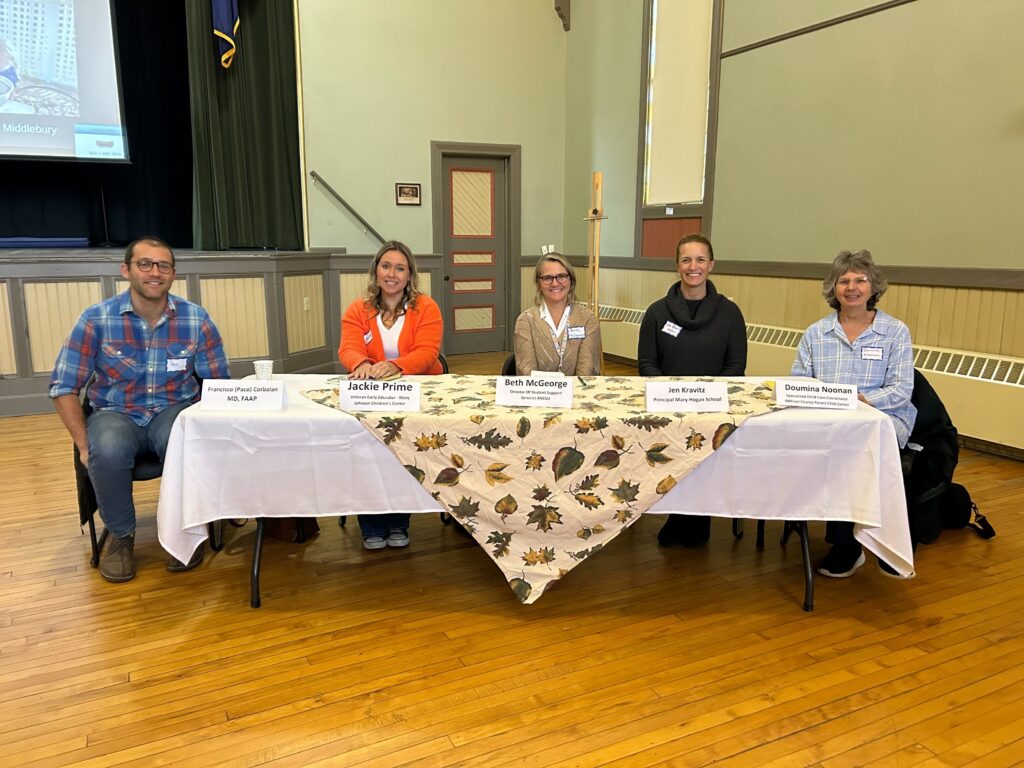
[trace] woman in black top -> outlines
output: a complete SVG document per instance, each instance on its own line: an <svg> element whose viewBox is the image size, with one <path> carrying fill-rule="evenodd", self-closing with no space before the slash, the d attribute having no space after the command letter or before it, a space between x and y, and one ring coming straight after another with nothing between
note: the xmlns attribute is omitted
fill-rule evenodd
<svg viewBox="0 0 1024 768"><path fill-rule="evenodd" d="M641 325L638 344L638 371L641 376L742 376L745 372L747 349L745 321L738 307L730 300L718 293L708 276L715 266L712 243L702 235L690 233L679 240L676 251L676 266L680 280L671 286L666 296L652 304L647 310ZM680 543L694 548L706 543L710 535L710 517L670 515L658 536L660 545Z"/></svg>
<svg viewBox="0 0 1024 768"><path fill-rule="evenodd" d="M641 376L744 376L747 351L745 321L739 309L732 301L718 293L708 276L715 266L711 242L700 234L691 234L683 237L677 245L676 264L680 280L670 287L666 296L652 304L646 311L640 330L638 348L638 369Z"/></svg>

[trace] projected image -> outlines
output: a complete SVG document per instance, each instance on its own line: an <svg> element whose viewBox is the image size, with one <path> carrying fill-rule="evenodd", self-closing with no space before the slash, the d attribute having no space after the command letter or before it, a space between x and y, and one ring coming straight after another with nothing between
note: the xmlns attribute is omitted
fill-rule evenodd
<svg viewBox="0 0 1024 768"><path fill-rule="evenodd" d="M0 5L0 113L57 115L75 117L79 115L78 80L74 9L74 0L1 0Z"/></svg>
<svg viewBox="0 0 1024 768"><path fill-rule="evenodd" d="M128 155L123 122L118 71L111 16L111 0L0 0L0 156L125 161Z"/></svg>

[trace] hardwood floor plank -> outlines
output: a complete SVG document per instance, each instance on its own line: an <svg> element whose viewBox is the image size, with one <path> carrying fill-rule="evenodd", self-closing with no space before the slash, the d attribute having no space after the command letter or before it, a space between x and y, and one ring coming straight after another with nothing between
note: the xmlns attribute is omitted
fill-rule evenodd
<svg viewBox="0 0 1024 768"><path fill-rule="evenodd" d="M263 609L248 609L248 573L255 526L227 530L227 546L189 574L167 574L154 523L159 482L137 485L139 575L127 585L108 585L88 563L89 543L77 528L70 441L55 415L0 419L4 512L0 519L0 765L38 768L321 766L695 766L1003 766L1020 764L1024 746L1024 490L1024 464L964 449L957 474L999 533L987 542L968 531L946 531L936 543L917 549L918 578L902 583L883 578L871 562L849 580L817 579L815 613L800 611L803 587L799 542L778 547L779 523L770 524L765 550L756 551L751 520L743 540L733 541L727 520L713 520L711 541L704 549L659 548L655 539L664 518L648 515L530 606L519 605L484 551L433 516L415 516L408 551L364 552L353 519L343 531L333 519L321 519L322 534L304 545L269 540L263 557ZM450 359L454 371L496 373L504 354ZM810 543L814 558L824 555L823 525L813 524Z"/></svg>

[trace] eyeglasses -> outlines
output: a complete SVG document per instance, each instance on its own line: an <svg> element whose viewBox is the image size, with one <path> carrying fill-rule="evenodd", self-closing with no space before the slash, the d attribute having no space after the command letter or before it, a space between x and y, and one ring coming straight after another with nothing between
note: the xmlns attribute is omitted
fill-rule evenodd
<svg viewBox="0 0 1024 768"><path fill-rule="evenodd" d="M554 282L565 283L570 279L570 275L564 272L553 275L546 275L539 277L540 281L546 285L550 285Z"/></svg>
<svg viewBox="0 0 1024 768"><path fill-rule="evenodd" d="M843 288L851 286L851 284L862 288L870 284L870 280L866 277L857 277L852 279L844 278L839 278L836 282L837 287Z"/></svg>
<svg viewBox="0 0 1024 768"><path fill-rule="evenodd" d="M159 261L154 261L147 259L141 259L133 262L141 272L149 272L156 266L161 274L167 274L173 271L175 265L171 262Z"/></svg>

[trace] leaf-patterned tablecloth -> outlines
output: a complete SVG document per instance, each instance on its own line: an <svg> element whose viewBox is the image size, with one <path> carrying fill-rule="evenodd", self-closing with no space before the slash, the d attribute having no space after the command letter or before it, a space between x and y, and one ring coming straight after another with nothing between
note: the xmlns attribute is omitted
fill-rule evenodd
<svg viewBox="0 0 1024 768"><path fill-rule="evenodd" d="M396 454L409 472L433 494L491 555L521 602L533 603L547 586L608 543L720 446L747 418L778 409L769 386L729 380L730 413L650 413L645 410L645 377L578 377L574 384L574 407L570 410L496 406L494 377L453 375L421 378L422 411L418 413L352 413ZM302 394L322 404L337 407L337 390L308 390Z"/></svg>

